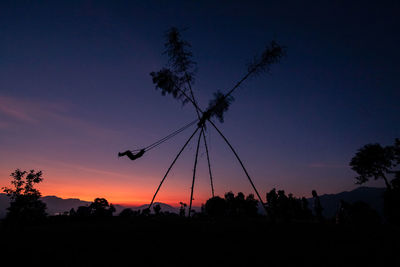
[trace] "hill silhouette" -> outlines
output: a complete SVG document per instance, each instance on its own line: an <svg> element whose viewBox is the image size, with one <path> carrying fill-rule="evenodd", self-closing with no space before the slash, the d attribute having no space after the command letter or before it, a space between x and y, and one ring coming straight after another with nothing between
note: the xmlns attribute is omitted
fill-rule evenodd
<svg viewBox="0 0 400 267"><path fill-rule="evenodd" d="M159 202L155 202L154 204L153 202L153 206L158 205L160 205L162 213L163 212L167 212L174 213L178 214L179 213L179 209L167 204ZM145 204L137 207L131 207L132 210L141 210L145 209L149 207L149 204ZM153 210L150 211L153 213Z"/></svg>
<svg viewBox="0 0 400 267"><path fill-rule="evenodd" d="M337 210L340 199L350 203L358 201L362 201L368 204L381 215L383 215L383 199L382 195L385 189L384 188L364 187L360 187L350 191L346 191L335 194L325 194L320 196L321 205L324 208L323 215L328 218L333 217ZM76 209L80 206L88 206L91 202L73 198L64 199L56 196L45 196L40 199L47 205L47 214L52 215L59 214L68 211L72 208ZM6 194L0 193L0 218L4 218L6 214L6 210L9 205L9 199ZM114 205L116 209L115 215L118 215L124 208L130 208L133 210L142 210L148 207L148 204L138 206L118 205ZM179 213L179 208L160 202L153 203L155 204L160 204L162 212ZM263 209L259 204L259 214L265 214ZM192 207L195 211L200 211L200 207ZM310 198L308 203L312 204L313 200Z"/></svg>
<svg viewBox="0 0 400 267"><path fill-rule="evenodd" d="M45 196L40 199L47 205L47 214L52 215L62 214L63 212L70 211L73 207L76 211L79 206L89 206L92 202L78 199L79 198L69 198L65 199L55 196ZM4 193L0 193L0 219L6 216L7 209L10 201L8 196ZM116 204L114 206L116 210L115 215L118 215L122 210L126 208L130 208L135 211L138 210L142 210L148 208L149 204L146 204L139 206L120 205ZM179 209L167 204L159 202L155 202L154 205L159 204L162 212L179 213ZM201 208L197 207L193 208L198 211Z"/></svg>
<svg viewBox="0 0 400 267"><path fill-rule="evenodd" d="M365 202L370 205L373 209L377 211L380 216L383 216L383 194L386 188L382 188L366 187L362 186L350 191L346 191L336 194L325 194L320 196L320 201L323 208L322 213L324 217L329 218L333 217L336 214L340 200L343 200L347 202L352 203L359 201ZM313 202L313 198L307 199L311 205Z"/></svg>
<svg viewBox="0 0 400 267"><path fill-rule="evenodd" d="M320 196L320 201L323 208L322 213L324 217L329 218L333 217L336 213L341 199L347 202L352 203L359 201L365 202L370 205L373 209L377 211L380 216L383 216L383 195L385 188L366 187L362 186L350 191L346 191L334 194L324 194ZM258 211L261 215L266 213L259 203L258 207ZM311 208L313 204L313 198L307 198L308 201Z"/></svg>

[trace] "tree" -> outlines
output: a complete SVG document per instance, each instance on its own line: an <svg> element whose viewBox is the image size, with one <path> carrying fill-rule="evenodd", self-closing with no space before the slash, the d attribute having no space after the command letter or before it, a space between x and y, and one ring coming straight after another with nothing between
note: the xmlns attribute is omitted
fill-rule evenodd
<svg viewBox="0 0 400 267"><path fill-rule="evenodd" d="M383 147L379 144L368 144L363 147L357 151L356 155L351 159L350 166L358 175L356 178L358 184L362 184L368 181L372 178L376 180L383 179L387 188L390 189L391 187L387 175L397 173L391 169L398 164L398 157L396 160L396 147L390 146ZM400 140L396 139L397 145Z"/></svg>
<svg viewBox="0 0 400 267"><path fill-rule="evenodd" d="M142 210L141 215L144 216L149 216L151 211L150 208L146 208Z"/></svg>
<svg viewBox="0 0 400 267"><path fill-rule="evenodd" d="M312 212L308 207L308 202L306 198L302 197L301 199L293 196L293 194L285 195L285 190L278 190L278 193L274 187L271 191L266 194L267 199L266 208L268 213L267 214L269 218L272 222L289 222L295 220L310 220L312 216Z"/></svg>
<svg viewBox="0 0 400 267"><path fill-rule="evenodd" d="M137 214L130 208L126 208L122 210L119 215L121 217L128 218L133 217Z"/></svg>
<svg viewBox="0 0 400 267"><path fill-rule="evenodd" d="M252 217L257 216L258 212L258 207L257 209L258 201L255 199L253 194L248 195L247 197L240 191L236 196L231 192L226 193L224 198L217 196L208 199L204 206L204 212L208 215L212 217L230 216L231 217Z"/></svg>
<svg viewBox="0 0 400 267"><path fill-rule="evenodd" d="M276 222L277 216L278 196L274 187L271 191L266 194L267 203L266 204L267 215L268 215L272 222Z"/></svg>
<svg viewBox="0 0 400 267"><path fill-rule="evenodd" d="M108 201L104 198L96 198L93 203L92 202L89 207L90 209L91 216L102 217L112 216L112 215L115 211L115 209L113 205L108 203Z"/></svg>
<svg viewBox="0 0 400 267"><path fill-rule="evenodd" d="M75 217L77 213L76 212L74 208L71 208L69 212L69 216Z"/></svg>
<svg viewBox="0 0 400 267"><path fill-rule="evenodd" d="M158 203L157 205L154 205L153 208L154 212L156 216L160 215L161 207Z"/></svg>
<svg viewBox="0 0 400 267"><path fill-rule="evenodd" d="M248 216L253 217L258 215L258 200L255 199L254 194L249 194L246 198L244 202L244 212L246 216Z"/></svg>
<svg viewBox="0 0 400 267"><path fill-rule="evenodd" d="M207 200L205 204L205 208L204 209L206 214L212 217L217 217L224 216L226 212L227 206L227 205L224 199L218 196L216 196Z"/></svg>
<svg viewBox="0 0 400 267"><path fill-rule="evenodd" d="M81 217L87 217L91 216L91 211L90 207L86 206L80 206L78 208L77 207L76 216Z"/></svg>
<svg viewBox="0 0 400 267"><path fill-rule="evenodd" d="M398 168L400 165L400 139L396 138L393 146L386 146L384 147L379 144L368 144L358 150L356 154L352 159L350 163L351 168L360 176L356 176L357 184L362 184L368 181L372 178L376 180L380 179L384 180L387 189L384 194L384 213L387 220L394 223L400 223L400 171ZM389 180L392 176L393 180Z"/></svg>
<svg viewBox="0 0 400 267"><path fill-rule="evenodd" d="M41 194L34 186L43 180L41 171L30 170L29 172L17 169L10 175L13 179L11 182L12 186L11 188L5 187L2 188L5 193L9 196L11 200L6 219L16 222L33 222L41 220L46 217L46 204L40 200Z"/></svg>
<svg viewBox="0 0 400 267"><path fill-rule="evenodd" d="M179 215L183 217L185 216L187 204L182 202L180 202L180 206L181 204L179 211Z"/></svg>

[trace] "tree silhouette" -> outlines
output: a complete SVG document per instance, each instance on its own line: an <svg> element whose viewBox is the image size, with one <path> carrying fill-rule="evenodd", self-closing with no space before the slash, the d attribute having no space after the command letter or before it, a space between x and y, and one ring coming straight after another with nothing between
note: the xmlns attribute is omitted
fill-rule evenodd
<svg viewBox="0 0 400 267"><path fill-rule="evenodd" d="M108 203L108 201L104 198L96 198L93 203L91 203L89 207L91 215L93 216L100 217L105 217L112 216L112 215L115 211L115 209L113 205Z"/></svg>
<svg viewBox="0 0 400 267"><path fill-rule="evenodd" d="M11 188L5 187L2 188L5 193L9 196L11 200L6 219L15 222L33 222L41 220L46 217L46 204L40 200L41 195L40 191L33 187L43 180L41 171L30 170L29 172L16 169L10 176L14 179L11 181L12 187Z"/></svg>
<svg viewBox="0 0 400 267"><path fill-rule="evenodd" d="M278 196L274 187L271 191L266 194L267 203L266 204L267 215L268 215L272 222L276 222L278 210L278 206L277 202L278 200Z"/></svg>
<svg viewBox="0 0 400 267"><path fill-rule="evenodd" d="M122 210L119 215L121 217L128 218L133 217L137 214L130 208L126 208Z"/></svg>
<svg viewBox="0 0 400 267"><path fill-rule="evenodd" d="M362 184L368 181L372 178L376 180L380 179L384 180L386 186L386 190L384 194L384 213L387 220L391 222L399 224L400 222L400 170L398 169L400 165L400 139L396 138L393 146L386 146L384 147L379 144L368 144L359 149L356 154L352 159L350 163L351 168L360 176L356 176L357 184ZM392 176L393 180L389 180Z"/></svg>
<svg viewBox="0 0 400 267"><path fill-rule="evenodd" d="M290 208L289 204L289 200L287 196L285 195L285 191L283 190L278 190L277 199L277 205L278 213L277 211L278 216L282 221L286 222L290 221L289 208Z"/></svg>
<svg viewBox="0 0 400 267"><path fill-rule="evenodd" d="M204 209L206 214L212 217L220 217L225 215L226 211L226 203L224 199L218 196L216 196L207 200L205 204Z"/></svg>
<svg viewBox="0 0 400 267"><path fill-rule="evenodd" d="M72 217L76 216L76 212L74 208L71 208L69 212L69 216L73 216Z"/></svg>
<svg viewBox="0 0 400 267"><path fill-rule="evenodd" d="M91 208L87 206L80 206L77 208L76 215L76 216L81 217L87 217L91 216Z"/></svg>
<svg viewBox="0 0 400 267"><path fill-rule="evenodd" d="M244 202L243 213L246 216L253 217L258 215L258 205L259 201L255 199L254 194L249 194L246 198Z"/></svg>
<svg viewBox="0 0 400 267"><path fill-rule="evenodd" d="M157 205L154 205L153 208L155 215L158 216L160 215L161 207L158 203Z"/></svg>
<svg viewBox="0 0 400 267"><path fill-rule="evenodd" d="M357 184L362 184L368 181L372 178L376 180L380 179L384 180L386 186L389 190L391 186L387 176L394 173L398 175L398 171L394 171L392 168L399 164L398 155L398 144L400 140L396 139L397 148L394 146L389 146L383 147L379 144L368 144L363 147L357 151L356 155L351 159L350 166L359 176L356 176Z"/></svg>
<svg viewBox="0 0 400 267"><path fill-rule="evenodd" d="M258 215L258 207L257 209L258 201L255 199L253 194L249 194L246 198L242 192L239 192L236 196L231 192L227 192L224 199L218 196L213 197L207 200L204 206L204 211L208 216L213 217L220 217L224 216L233 217L254 217Z"/></svg>
<svg viewBox="0 0 400 267"><path fill-rule="evenodd" d="M271 222L290 222L296 220L300 220L307 221L311 219L312 215L311 211L308 207L308 202L306 198L295 198L292 194L286 195L284 190L279 190L277 194L275 187L267 193L267 201L266 206L267 210L267 214Z"/></svg>
<svg viewBox="0 0 400 267"><path fill-rule="evenodd" d="M187 204L182 202L180 202L180 206L181 204L179 211L179 215L183 217L185 216Z"/></svg>
<svg viewBox="0 0 400 267"><path fill-rule="evenodd" d="M141 213L142 216L149 216L151 212L150 208L146 208L142 210Z"/></svg>

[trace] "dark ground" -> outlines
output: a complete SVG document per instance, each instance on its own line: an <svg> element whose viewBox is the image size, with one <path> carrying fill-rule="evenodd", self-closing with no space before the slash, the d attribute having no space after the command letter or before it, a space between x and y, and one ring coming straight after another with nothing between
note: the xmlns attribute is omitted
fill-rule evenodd
<svg viewBox="0 0 400 267"><path fill-rule="evenodd" d="M331 224L304 223L271 225L262 219L223 219L219 220L158 217L147 218L143 217L128 219L114 217L97 220L93 218L81 219L77 218L53 217L43 224L34 226L16 227L1 226L0 231L1 242L0 246L1 260L3 266L155 266L250 266L254 265L261 266L400 266L400 239L400 228L386 225L366 226L362 227L350 226L342 226Z"/></svg>

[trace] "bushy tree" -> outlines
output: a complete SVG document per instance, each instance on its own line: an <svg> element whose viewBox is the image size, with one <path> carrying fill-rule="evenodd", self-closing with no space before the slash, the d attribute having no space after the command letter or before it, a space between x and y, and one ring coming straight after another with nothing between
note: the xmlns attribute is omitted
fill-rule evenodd
<svg viewBox="0 0 400 267"><path fill-rule="evenodd" d="M386 146L384 147L379 144L368 144L359 149L354 157L351 159L350 164L351 168L359 175L356 178L356 184L362 184L369 181L371 179L380 180L380 179L384 180L385 184L388 189L393 188L389 180L392 175L396 177L400 177L400 171L395 169L400 163L400 139L396 139L394 146Z"/></svg>
<svg viewBox="0 0 400 267"><path fill-rule="evenodd" d="M258 201L255 199L253 194L248 195L247 198L241 191L235 196L233 192L229 192L225 194L225 199L218 196L211 198L206 202L204 206L204 210L206 214L212 217L219 217L223 216L236 217L252 217L257 216L258 212L258 207L257 209Z"/></svg>
<svg viewBox="0 0 400 267"><path fill-rule="evenodd" d="M46 204L40 200L41 195L40 191L35 188L35 185L39 183L43 180L41 171L30 170L29 172L17 169L10 175L13 180L11 181L12 187L2 187L3 191L10 197L11 202L7 214L6 219L15 222L35 222L44 219L46 216Z"/></svg>
<svg viewBox="0 0 400 267"><path fill-rule="evenodd" d="M266 207L268 214L269 219L273 222L289 222L295 220L310 220L312 216L311 210L308 207L308 201L304 197L300 199L295 197L290 193L287 197L284 190L278 190L278 193L274 187L273 189L265 195L267 199Z"/></svg>
<svg viewBox="0 0 400 267"><path fill-rule="evenodd" d="M77 208L76 215L76 216L81 217L87 217L91 216L91 209L87 206L80 206ZM74 216L73 214L72 216Z"/></svg>
<svg viewBox="0 0 400 267"><path fill-rule="evenodd" d="M130 208L126 208L122 210L119 215L121 217L128 218L133 217L137 214Z"/></svg>
<svg viewBox="0 0 400 267"><path fill-rule="evenodd" d="M186 210L187 204L182 202L180 202L180 206L181 204L179 211L179 215L183 217L185 217Z"/></svg>
<svg viewBox="0 0 400 267"><path fill-rule="evenodd" d="M399 171L400 163L400 139L396 138L394 145L384 147L379 144L368 144L359 149L356 154L351 160L350 165L353 170L359 175L356 178L357 184L362 184L372 179L378 180L383 179L387 189L384 194L384 213L387 221L399 224L400 222L400 169Z"/></svg>
<svg viewBox="0 0 400 267"><path fill-rule="evenodd" d="M91 203L89 207L92 216L101 217L105 217L112 216L112 215L115 211L115 207L111 204L109 204L107 200L104 198L96 198L93 203Z"/></svg>
<svg viewBox="0 0 400 267"><path fill-rule="evenodd" d="M220 217L225 215L226 211L226 203L224 199L218 196L216 196L207 200L204 207L204 210L206 214L212 217Z"/></svg>
<svg viewBox="0 0 400 267"><path fill-rule="evenodd" d="M116 211L114 206L108 202L105 198L97 198L88 206L79 206L76 212L73 216L82 217L107 217L112 216L115 211Z"/></svg>
<svg viewBox="0 0 400 267"><path fill-rule="evenodd" d="M196 64L193 59L193 54L191 51L191 44L183 39L180 31L176 27L172 27L166 32L165 53L169 58L168 63L165 67L158 71L150 73L151 77L156 89L160 89L163 95L170 95L184 104L191 102L195 105L197 110L199 108L196 100L194 97L192 87L194 83L196 70ZM212 100L210 100L208 107L204 111L200 125L207 120L214 117L223 123L224 119L224 114L234 100L232 93L246 80L252 77L268 71L272 65L278 63L286 54L286 48L274 41L267 45L261 55L254 57L252 61L248 64L247 73L229 92L225 94L220 91L215 92Z"/></svg>
<svg viewBox="0 0 400 267"><path fill-rule="evenodd" d="M153 208L154 212L156 216L159 216L161 211L161 207L158 203L157 205L154 205Z"/></svg>

